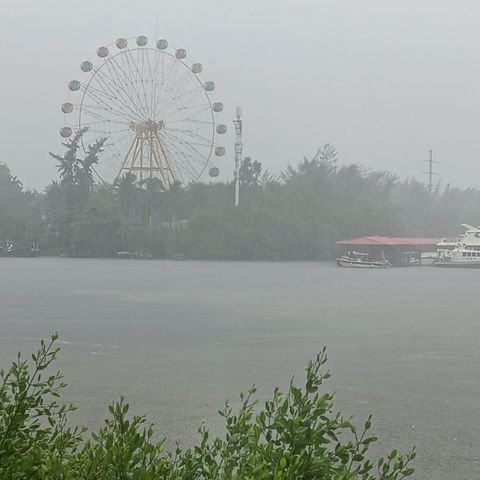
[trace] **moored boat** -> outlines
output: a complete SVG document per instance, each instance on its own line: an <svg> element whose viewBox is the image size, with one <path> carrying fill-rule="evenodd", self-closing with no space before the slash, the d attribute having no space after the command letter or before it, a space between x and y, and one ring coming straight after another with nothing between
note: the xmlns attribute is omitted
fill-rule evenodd
<svg viewBox="0 0 480 480"><path fill-rule="evenodd" d="M433 266L435 262L436 261L437 261L439 256L438 252L434 251L432 252L422 252L420 256L420 265L423 266Z"/></svg>
<svg viewBox="0 0 480 480"><path fill-rule="evenodd" d="M433 264L438 267L463 268L480 268L480 227L476 227L466 224L461 225L466 229L465 233L459 236L454 247L450 249L438 249L438 259Z"/></svg>
<svg viewBox="0 0 480 480"><path fill-rule="evenodd" d="M391 264L387 260L377 259L373 259L369 253L358 252L352 251L353 252L348 252L341 256L337 258L337 265L341 267L352 268L390 268Z"/></svg>

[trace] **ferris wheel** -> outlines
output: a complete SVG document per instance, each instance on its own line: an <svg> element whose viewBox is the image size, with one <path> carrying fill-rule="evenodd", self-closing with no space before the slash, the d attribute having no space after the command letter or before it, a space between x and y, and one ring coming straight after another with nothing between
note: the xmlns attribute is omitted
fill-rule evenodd
<svg viewBox="0 0 480 480"><path fill-rule="evenodd" d="M223 104L213 100L214 81L201 79L203 68L202 63L188 63L186 50L182 48L172 49L165 38L150 43L146 36L142 35L132 39L120 38L112 45L98 47L96 60L85 60L80 65L80 77L68 82L69 98L60 108L65 115L64 127L59 132L64 139L70 137L76 129L86 129L81 141L84 151L99 138L107 138L103 154L94 171L102 181L114 184L119 177L128 172L133 173L140 180L154 177L159 178L167 190L174 182L180 182L184 185L198 181L207 169L211 178L220 175L217 162L225 153L225 148L215 142L218 135L226 134L227 128L225 124L217 123L216 115L223 110Z"/></svg>

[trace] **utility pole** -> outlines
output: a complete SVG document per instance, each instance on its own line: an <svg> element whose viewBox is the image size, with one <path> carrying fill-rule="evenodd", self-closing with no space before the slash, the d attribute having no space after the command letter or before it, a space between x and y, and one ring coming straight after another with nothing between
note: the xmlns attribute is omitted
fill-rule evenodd
<svg viewBox="0 0 480 480"><path fill-rule="evenodd" d="M240 168L242 161L242 153L243 149L242 136L242 110L240 106L236 106L236 119L233 120L235 127L236 138L235 149L235 159L234 182L234 205L235 207L239 206L240 196Z"/></svg>
<svg viewBox="0 0 480 480"><path fill-rule="evenodd" d="M424 161L428 163L428 171L423 173L428 175L428 187L430 195L432 194L433 184L433 175L437 175L433 172L433 163L438 163L433 161L433 151L431 148L429 151L429 159Z"/></svg>

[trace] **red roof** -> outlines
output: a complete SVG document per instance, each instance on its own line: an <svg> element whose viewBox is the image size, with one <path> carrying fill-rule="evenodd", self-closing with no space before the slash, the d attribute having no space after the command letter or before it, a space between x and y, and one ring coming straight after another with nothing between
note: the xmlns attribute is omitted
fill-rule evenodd
<svg viewBox="0 0 480 480"><path fill-rule="evenodd" d="M436 245L440 239L430 238L402 237L365 236L364 236L347 240L337 241L337 245L348 245L389 246L431 246Z"/></svg>

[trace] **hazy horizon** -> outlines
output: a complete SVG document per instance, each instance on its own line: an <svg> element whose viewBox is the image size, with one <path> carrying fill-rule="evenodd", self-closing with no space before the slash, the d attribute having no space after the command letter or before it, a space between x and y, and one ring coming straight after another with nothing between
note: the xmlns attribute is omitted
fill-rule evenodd
<svg viewBox="0 0 480 480"><path fill-rule="evenodd" d="M64 125L60 106L68 96L67 82L77 76L80 62L94 56L98 46L112 44L119 36L132 37L143 34L154 40L158 14L158 36L167 38L173 45L186 48L190 57L203 63L206 76L216 81L216 98L226 104L222 120L231 128L226 140L227 154L222 161L223 179L233 171L232 120L236 104L243 105L245 154L262 162L264 167L276 173L305 156L312 156L319 145L329 142L337 148L341 163L357 162L376 170L388 170L403 177L413 177L425 181L425 160L431 147L434 151L436 181L461 186L480 186L480 167L475 166L480 153L476 122L480 108L480 67L476 61L480 34L476 22L480 5L472 1L347 1L276 1L229 3L212 0L197 2L182 0L159 3L148 0L140 8L123 1L85 2L75 5L49 0L40 3L31 1L10 4L0 19L3 38L0 55L4 67L0 103L0 138L4 147L2 158L27 187L42 189L57 175L54 161L47 153L62 151L59 129Z"/></svg>

